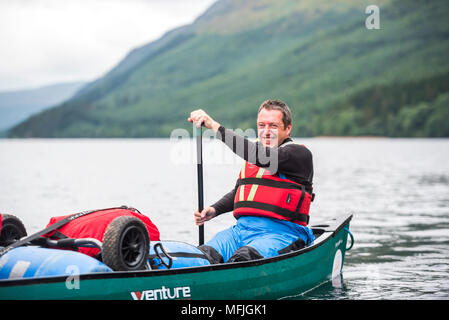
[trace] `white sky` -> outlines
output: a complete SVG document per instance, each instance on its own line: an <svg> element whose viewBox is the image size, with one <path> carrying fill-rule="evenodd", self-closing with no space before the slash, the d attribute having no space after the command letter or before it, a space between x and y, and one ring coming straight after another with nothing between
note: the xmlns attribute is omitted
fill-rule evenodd
<svg viewBox="0 0 449 320"><path fill-rule="evenodd" d="M0 91L4 91L33 88L56 83L74 81L89 81L98 78L115 66L130 50L155 40L172 28L190 23L207 9L216 0L39 0L0 0Z"/></svg>

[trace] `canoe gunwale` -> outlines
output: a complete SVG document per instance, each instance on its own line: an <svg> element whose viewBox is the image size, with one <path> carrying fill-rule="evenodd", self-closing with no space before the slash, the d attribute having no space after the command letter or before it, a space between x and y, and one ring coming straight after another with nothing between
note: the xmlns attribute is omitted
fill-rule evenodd
<svg viewBox="0 0 449 320"><path fill-rule="evenodd" d="M229 263L200 266L163 270L149 270L127 271L118 271L101 273L83 274L79 275L79 280L94 280L99 279L122 278L149 277L206 272L218 270L252 267L277 262L298 256L313 250L324 244L337 235L342 230L344 226L348 224L352 218L352 214L336 219L329 224L313 225L309 227L316 231L319 235L313 244L302 249L278 255L273 257L249 261L235 262ZM37 284L61 282L65 282L67 278L67 274L62 276L56 276L36 278L31 278L4 280L0 280L0 287L6 287Z"/></svg>

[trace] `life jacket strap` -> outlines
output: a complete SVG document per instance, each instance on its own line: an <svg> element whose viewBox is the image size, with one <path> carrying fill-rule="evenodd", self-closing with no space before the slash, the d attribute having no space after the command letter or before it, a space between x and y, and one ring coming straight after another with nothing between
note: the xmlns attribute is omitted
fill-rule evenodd
<svg viewBox="0 0 449 320"><path fill-rule="evenodd" d="M274 212L275 213L287 218L293 221L299 221L308 224L309 220L309 215L293 211L277 206L265 203L258 202L252 201L239 201L234 204L234 210L242 207L247 208L251 208Z"/></svg>
<svg viewBox="0 0 449 320"><path fill-rule="evenodd" d="M254 184L259 185L267 186L277 188L292 189L305 190L304 186L294 183L281 181L265 179L257 178L246 178L242 179L239 179L237 182L238 186L247 185L249 184L252 185Z"/></svg>

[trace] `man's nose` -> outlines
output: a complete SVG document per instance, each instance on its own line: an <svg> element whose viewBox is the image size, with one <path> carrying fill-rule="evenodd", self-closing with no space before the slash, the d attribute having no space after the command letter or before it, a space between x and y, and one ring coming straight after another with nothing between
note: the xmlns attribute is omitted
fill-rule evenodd
<svg viewBox="0 0 449 320"><path fill-rule="evenodd" d="M277 131L277 129L272 127L273 126L267 125L262 129L262 133L263 132L266 134L275 134Z"/></svg>

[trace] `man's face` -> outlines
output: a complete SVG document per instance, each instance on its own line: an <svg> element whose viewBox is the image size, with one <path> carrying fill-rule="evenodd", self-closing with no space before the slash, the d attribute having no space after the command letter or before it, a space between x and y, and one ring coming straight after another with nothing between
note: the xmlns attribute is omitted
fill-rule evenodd
<svg viewBox="0 0 449 320"><path fill-rule="evenodd" d="M278 110L270 110L263 108L259 113L257 119L258 138L263 145L267 147L275 147L279 145L289 136L292 126L290 123L285 129L283 122L282 123L283 116L282 112Z"/></svg>

